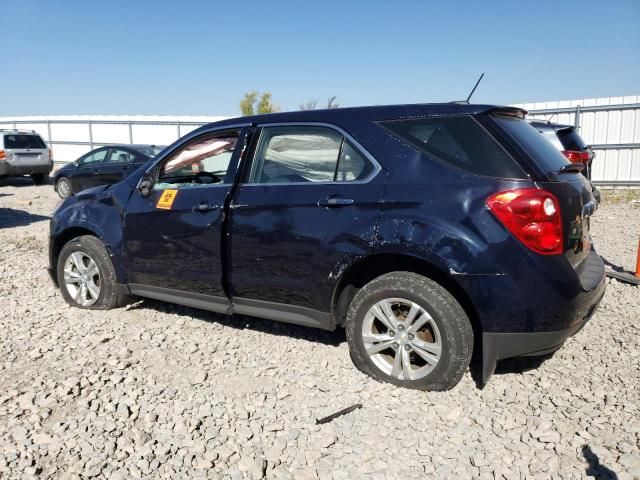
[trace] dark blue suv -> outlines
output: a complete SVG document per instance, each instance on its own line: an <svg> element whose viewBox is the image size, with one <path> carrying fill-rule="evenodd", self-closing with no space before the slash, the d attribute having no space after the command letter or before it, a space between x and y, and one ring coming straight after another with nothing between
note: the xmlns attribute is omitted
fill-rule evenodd
<svg viewBox="0 0 640 480"><path fill-rule="evenodd" d="M344 327L355 366L378 380L425 390L448 390L461 379L476 348L485 383L500 358L550 353L581 328L604 296L604 264L589 241L589 216L596 210L590 184L568 160L523 119L526 112L516 108L460 104L422 104L294 112L232 119L210 124L186 135L118 184L90 189L61 203L51 220L50 271L68 304L84 308L107 309L122 305L131 294L228 314L242 314L326 329Z"/></svg>

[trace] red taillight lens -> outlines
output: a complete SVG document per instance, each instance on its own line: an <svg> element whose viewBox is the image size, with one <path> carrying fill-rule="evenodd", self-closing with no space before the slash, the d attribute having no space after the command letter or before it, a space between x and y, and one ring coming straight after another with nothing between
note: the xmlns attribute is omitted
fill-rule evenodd
<svg viewBox="0 0 640 480"><path fill-rule="evenodd" d="M6 157L5 151L4 150L0 150L0 160L4 160Z"/></svg>
<svg viewBox="0 0 640 480"><path fill-rule="evenodd" d="M567 150L562 152L567 159L572 163L582 164L586 164L590 160L591 156L588 151L577 151Z"/></svg>
<svg viewBox="0 0 640 480"><path fill-rule="evenodd" d="M53 160L53 152L51 148L49 148L49 159L51 163Z"/></svg>
<svg viewBox="0 0 640 480"><path fill-rule="evenodd" d="M563 253L563 240L562 223L558 200L552 193L544 190L532 188L525 188L500 192L492 195L485 201L489 209L507 229L526 246L537 253L545 255L554 255Z"/></svg>

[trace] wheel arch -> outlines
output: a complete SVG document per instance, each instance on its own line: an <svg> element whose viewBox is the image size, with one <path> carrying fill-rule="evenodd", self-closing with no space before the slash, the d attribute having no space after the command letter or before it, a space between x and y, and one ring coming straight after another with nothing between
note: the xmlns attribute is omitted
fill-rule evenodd
<svg viewBox="0 0 640 480"><path fill-rule="evenodd" d="M460 304L470 320L475 339L481 338L482 329L475 306L466 292L448 272L431 262L419 257L407 254L387 253L379 253L361 259L349 266L340 277L334 290L332 302L332 315L336 325L343 324L350 304L357 291L372 280L384 274L396 271L406 271L422 275L436 282L448 291Z"/></svg>
<svg viewBox="0 0 640 480"><path fill-rule="evenodd" d="M100 236L94 231L85 227L74 226L63 231L53 239L50 253L51 257L51 262L50 262L54 275L51 277L56 278L55 274L57 271L58 258L61 251L64 246L75 238L86 235L94 236L100 240Z"/></svg>

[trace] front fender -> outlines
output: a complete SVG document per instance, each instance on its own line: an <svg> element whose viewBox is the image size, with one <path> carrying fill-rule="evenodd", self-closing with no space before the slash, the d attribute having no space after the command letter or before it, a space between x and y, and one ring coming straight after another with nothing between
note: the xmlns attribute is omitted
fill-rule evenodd
<svg viewBox="0 0 640 480"><path fill-rule="evenodd" d="M53 273L56 269L58 255L65 243L80 235L87 234L93 234L102 241L112 261L116 274L119 283L126 283L126 271L124 267L123 232L124 207L131 193L131 189L124 181L110 187L104 186L93 188L85 191L64 201L52 216L50 227L50 268Z"/></svg>

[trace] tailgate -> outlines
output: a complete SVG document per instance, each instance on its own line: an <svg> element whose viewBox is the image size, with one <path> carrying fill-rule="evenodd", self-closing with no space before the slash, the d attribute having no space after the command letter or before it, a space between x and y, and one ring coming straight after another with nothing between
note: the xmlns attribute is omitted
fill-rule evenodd
<svg viewBox="0 0 640 480"><path fill-rule="evenodd" d="M15 167L26 166L41 166L49 164L49 154L47 149L7 149L5 153L8 164Z"/></svg>
<svg viewBox="0 0 640 480"><path fill-rule="evenodd" d="M567 173L557 176L555 181L536 182L537 186L551 192L558 198L563 224L564 246L564 255L575 270L587 258L591 250L590 221L590 216L595 212L596 204L592 194L591 184L584 176L578 173Z"/></svg>

